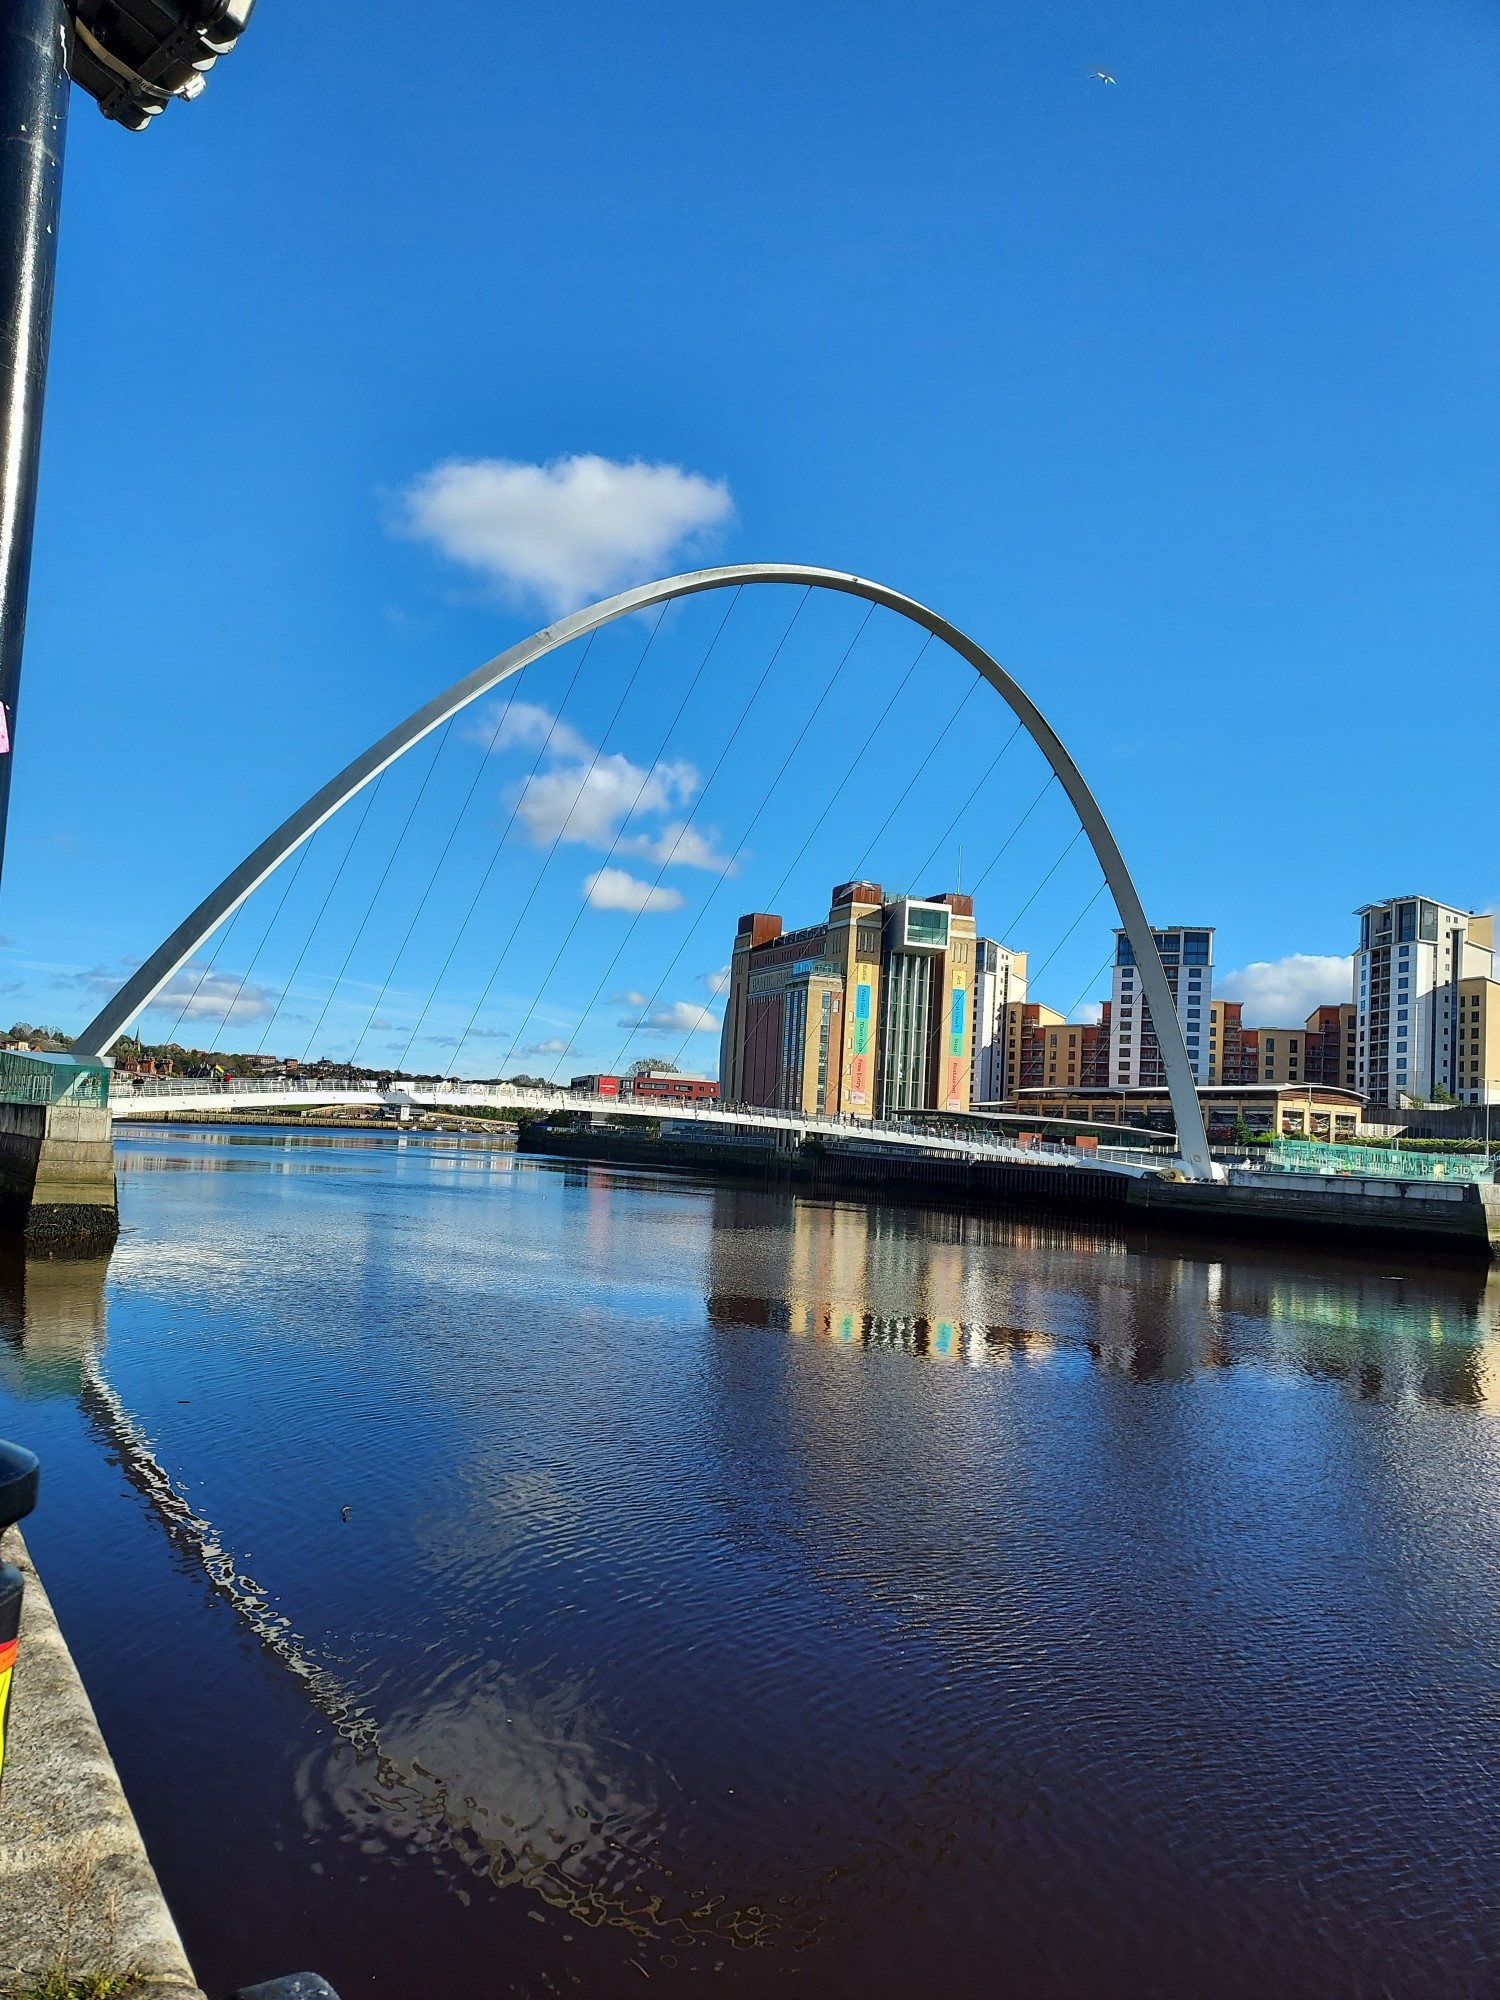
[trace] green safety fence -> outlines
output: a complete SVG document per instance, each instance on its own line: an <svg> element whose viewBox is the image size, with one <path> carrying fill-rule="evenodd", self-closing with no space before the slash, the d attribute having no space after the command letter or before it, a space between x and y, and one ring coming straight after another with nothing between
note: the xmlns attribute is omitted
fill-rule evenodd
<svg viewBox="0 0 1500 2000"><path fill-rule="evenodd" d="M109 1070L103 1063L75 1061L68 1056L0 1049L0 1104L58 1104L97 1107L107 1103Z"/></svg>
<svg viewBox="0 0 1500 2000"><path fill-rule="evenodd" d="M1404 1152L1393 1149L1328 1144L1284 1139L1268 1147L1268 1168L1323 1175L1419 1180L1426 1179L1485 1183L1492 1178L1492 1165L1481 1157Z"/></svg>

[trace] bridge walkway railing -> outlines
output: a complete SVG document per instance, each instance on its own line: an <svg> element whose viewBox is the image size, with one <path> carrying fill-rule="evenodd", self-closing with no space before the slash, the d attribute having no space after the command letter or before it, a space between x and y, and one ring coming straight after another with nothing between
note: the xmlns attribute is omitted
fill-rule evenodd
<svg viewBox="0 0 1500 2000"><path fill-rule="evenodd" d="M1004 1135L991 1139L968 1130L944 1129L905 1120L876 1121L839 1114L784 1113L753 1106L681 1103L596 1096L563 1088L439 1082L345 1083L313 1079L211 1078L114 1078L109 1103L117 1117L147 1106L195 1105L205 1109L240 1105L248 1109L301 1100L309 1104L380 1104L395 1108L463 1110L464 1106L577 1113L776 1133L802 1138L818 1136L866 1147L897 1146L908 1151L1091 1171L1157 1172L1173 1163L1164 1154L1141 1149L1105 1146L1083 1149L1039 1142L1024 1147Z"/></svg>

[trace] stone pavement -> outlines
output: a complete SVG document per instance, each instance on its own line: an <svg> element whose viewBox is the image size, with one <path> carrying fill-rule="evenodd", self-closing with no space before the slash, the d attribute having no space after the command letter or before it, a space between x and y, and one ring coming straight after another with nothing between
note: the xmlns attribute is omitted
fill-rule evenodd
<svg viewBox="0 0 1500 2000"><path fill-rule="evenodd" d="M97 1973L135 1976L143 2000L202 2000L92 1708L18 1529L0 1536L0 1558L20 1565L26 1584L0 1803L0 1994L18 1990L62 1968L74 1977Z"/></svg>

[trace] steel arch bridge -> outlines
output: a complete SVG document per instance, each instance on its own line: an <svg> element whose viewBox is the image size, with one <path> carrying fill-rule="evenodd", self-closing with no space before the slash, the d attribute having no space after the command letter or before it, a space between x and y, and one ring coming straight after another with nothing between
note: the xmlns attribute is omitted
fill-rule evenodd
<svg viewBox="0 0 1500 2000"><path fill-rule="evenodd" d="M337 774L252 851L178 926L111 998L75 1041L75 1053L98 1061L218 927L274 870L353 796L449 718L528 665L617 619L676 599L727 588L769 584L799 586L849 595L893 612L939 640L971 666L1002 698L1038 746L1074 808L1103 873L1131 947L1161 1049L1184 1168L1195 1179L1215 1178L1194 1076L1178 1014L1150 926L1126 863L1094 796L1058 736L1029 696L989 653L953 624L900 591L857 575L813 566L759 563L700 569L627 590L572 613L503 652L426 703Z"/></svg>

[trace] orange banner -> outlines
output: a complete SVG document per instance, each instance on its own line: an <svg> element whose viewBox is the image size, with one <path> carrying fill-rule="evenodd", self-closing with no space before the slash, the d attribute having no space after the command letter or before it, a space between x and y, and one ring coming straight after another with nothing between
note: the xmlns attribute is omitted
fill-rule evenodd
<svg viewBox="0 0 1500 2000"><path fill-rule="evenodd" d="M0 1774L3 1774L6 1744L6 1728L13 1670L18 1650L18 1641L12 1640L0 1646Z"/></svg>

